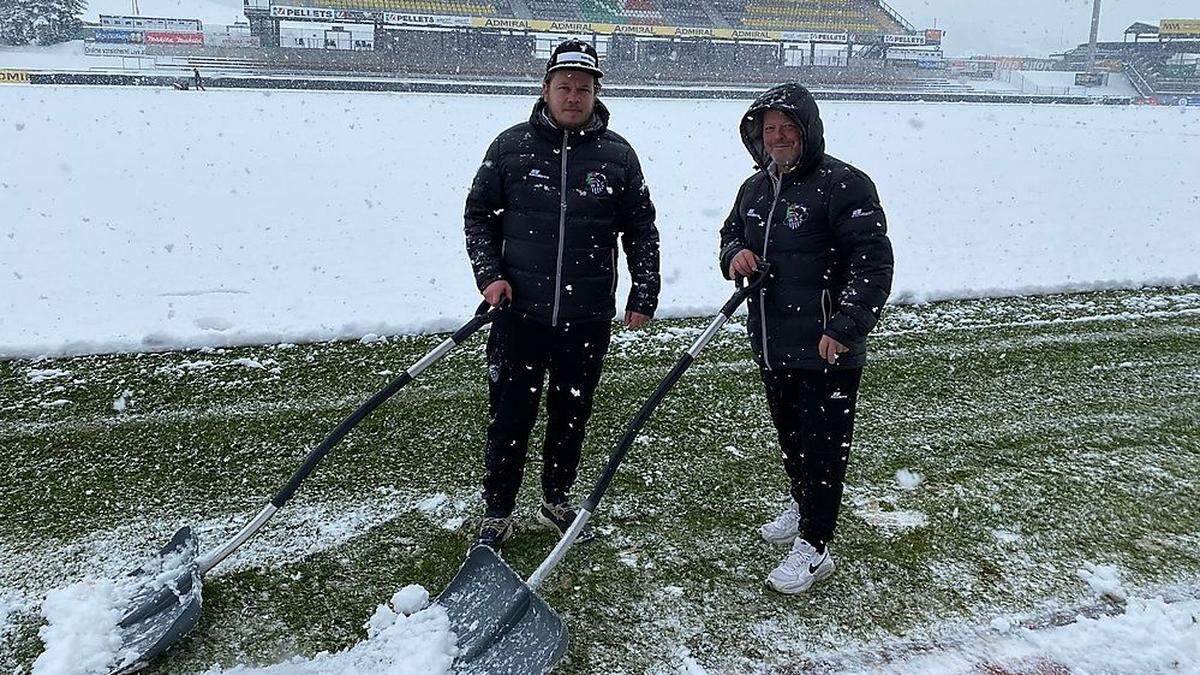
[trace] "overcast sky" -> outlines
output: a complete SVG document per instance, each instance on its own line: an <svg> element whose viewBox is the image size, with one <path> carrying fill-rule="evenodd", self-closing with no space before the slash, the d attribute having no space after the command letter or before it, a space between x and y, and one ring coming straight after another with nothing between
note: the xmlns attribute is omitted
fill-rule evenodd
<svg viewBox="0 0 1200 675"><path fill-rule="evenodd" d="M1062 52L1088 40L1093 0L885 0L917 28L936 26L947 31L944 41L944 53L949 56L992 55L1045 56L1053 52ZM1200 18L1200 0L1103 0L1100 27L1100 41L1120 41L1125 28L1137 20L1156 25L1161 18Z"/></svg>

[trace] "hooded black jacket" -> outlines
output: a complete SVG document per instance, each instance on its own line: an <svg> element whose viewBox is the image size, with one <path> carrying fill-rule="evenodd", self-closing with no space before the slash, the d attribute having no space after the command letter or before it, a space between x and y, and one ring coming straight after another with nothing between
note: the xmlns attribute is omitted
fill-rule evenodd
<svg viewBox="0 0 1200 675"><path fill-rule="evenodd" d="M884 215L874 184L862 171L825 153L823 127L815 100L803 86L791 83L772 88L753 103L740 124L742 138L759 170L742 184L732 211L721 230L720 268L726 277L734 255L748 248L772 264L772 271L762 290L750 297L748 326L756 359L761 367L810 369L862 367L866 362L866 338L876 323L892 287L893 257ZM803 154L795 167L777 180L773 163L764 148L761 129L762 116L769 108L790 115L804 135ZM831 367L818 355L818 343L824 333L850 348Z"/></svg>
<svg viewBox="0 0 1200 675"><path fill-rule="evenodd" d="M551 121L544 101L538 101L529 120L502 132L489 147L466 201L465 220L466 246L479 290L497 280L506 280L513 286L513 309L539 322L555 325L565 322L612 319L616 309L617 263L616 239L620 233L633 282L626 310L653 316L660 290L658 233L655 224L655 213L636 153L624 138L607 129L609 111L598 101L588 126L578 132L561 129Z"/></svg>

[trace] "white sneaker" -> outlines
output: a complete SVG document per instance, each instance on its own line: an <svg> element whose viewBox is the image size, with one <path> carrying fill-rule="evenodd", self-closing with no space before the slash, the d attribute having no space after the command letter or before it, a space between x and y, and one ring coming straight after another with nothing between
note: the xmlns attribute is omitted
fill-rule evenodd
<svg viewBox="0 0 1200 675"><path fill-rule="evenodd" d="M798 504L793 500L787 509L772 521L761 526L759 531L763 539L769 543L780 545L791 545L799 535L800 517Z"/></svg>
<svg viewBox="0 0 1200 675"><path fill-rule="evenodd" d="M813 546L803 538L796 538L790 551L777 568L772 571L765 580L767 587L777 592L785 594L798 594L806 591L815 583L830 576L834 570L834 562L827 546L824 552L818 554Z"/></svg>

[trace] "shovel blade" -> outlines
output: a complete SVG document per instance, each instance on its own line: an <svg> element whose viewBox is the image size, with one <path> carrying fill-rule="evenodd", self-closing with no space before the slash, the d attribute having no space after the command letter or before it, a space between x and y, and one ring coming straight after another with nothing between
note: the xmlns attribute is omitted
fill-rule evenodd
<svg viewBox="0 0 1200 675"><path fill-rule="evenodd" d="M198 549L197 539L188 526L179 530L157 555L129 574L122 582L132 585L135 590L118 625L122 640L120 662L110 671L110 675L121 675L142 669L195 627L201 613L201 579L197 570L196 556Z"/></svg>
<svg viewBox="0 0 1200 675"><path fill-rule="evenodd" d="M445 608L461 652L455 663L456 673L546 673L565 655L568 643L566 626L543 599L536 595L514 571L488 546L474 546L454 579L435 602Z"/></svg>

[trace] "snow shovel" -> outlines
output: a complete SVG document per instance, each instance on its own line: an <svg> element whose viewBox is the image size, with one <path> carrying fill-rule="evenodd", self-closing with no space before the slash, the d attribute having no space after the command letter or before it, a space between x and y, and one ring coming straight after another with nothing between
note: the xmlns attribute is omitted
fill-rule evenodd
<svg viewBox="0 0 1200 675"><path fill-rule="evenodd" d="M747 284L738 279L737 289L718 314L688 350L683 353L627 427L596 486L579 511L575 520L550 554L525 582L491 547L479 545L471 549L463 565L436 602L446 610L460 650L454 666L457 673L546 673L565 655L568 643L567 630L563 621L536 592L576 539L594 512L644 423L701 352L747 297L764 284L769 272L766 262L760 262L756 275Z"/></svg>
<svg viewBox="0 0 1200 675"><path fill-rule="evenodd" d="M255 535L271 517L289 501L302 483L332 448L363 419L426 369L499 315L505 306L490 308L484 302L473 318L372 397L343 421L322 443L310 452L303 463L277 495L245 526L233 537L216 549L200 556L198 540L189 526L181 528L159 554L117 582L137 588L118 625L123 647L116 653L118 662L109 669L110 675L123 675L145 667L195 627L201 611L201 581L206 574Z"/></svg>

